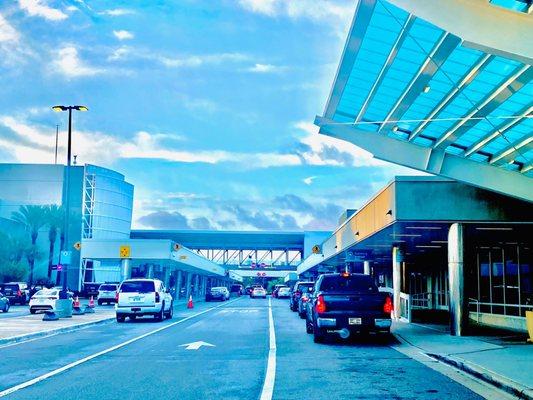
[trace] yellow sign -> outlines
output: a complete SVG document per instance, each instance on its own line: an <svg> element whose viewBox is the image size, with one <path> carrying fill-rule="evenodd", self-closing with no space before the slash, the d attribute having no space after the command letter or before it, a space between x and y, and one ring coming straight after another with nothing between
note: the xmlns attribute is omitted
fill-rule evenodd
<svg viewBox="0 0 533 400"><path fill-rule="evenodd" d="M120 258L130 258L131 253L131 249L129 245L121 245L119 250Z"/></svg>
<svg viewBox="0 0 533 400"><path fill-rule="evenodd" d="M180 250L181 249L181 245L177 243L174 243L173 246L173 250L176 251Z"/></svg>
<svg viewBox="0 0 533 400"><path fill-rule="evenodd" d="M74 249L78 250L78 252L81 248L81 242L77 241L79 242L77 242L73 245Z"/></svg>
<svg viewBox="0 0 533 400"><path fill-rule="evenodd" d="M183 255L181 257L180 255L180 260L186 260L187 258L187 256Z"/></svg>
<svg viewBox="0 0 533 400"><path fill-rule="evenodd" d="M321 250L320 246L318 245L314 245L312 249L312 253L315 254L320 254Z"/></svg>

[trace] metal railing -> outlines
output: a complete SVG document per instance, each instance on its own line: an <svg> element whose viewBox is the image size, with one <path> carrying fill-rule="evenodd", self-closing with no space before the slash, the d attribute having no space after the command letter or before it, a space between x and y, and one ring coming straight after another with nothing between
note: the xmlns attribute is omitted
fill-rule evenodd
<svg viewBox="0 0 533 400"><path fill-rule="evenodd" d="M468 307L469 311L473 311L472 308L475 307L476 317L476 321L479 322L480 315L482 306L486 306L490 308L489 314L508 315L514 316L518 316L522 317L522 309L529 309L533 311L533 304L511 304L501 303L485 302L481 302L477 299L473 298L468 298L469 303ZM506 314L506 308L518 308L518 315L510 314ZM503 308L504 313L496 313L492 312L493 307L499 307Z"/></svg>

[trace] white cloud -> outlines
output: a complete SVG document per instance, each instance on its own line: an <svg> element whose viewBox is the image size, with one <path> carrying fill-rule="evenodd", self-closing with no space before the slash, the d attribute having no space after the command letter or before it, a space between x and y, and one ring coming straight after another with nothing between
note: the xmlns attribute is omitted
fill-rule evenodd
<svg viewBox="0 0 533 400"><path fill-rule="evenodd" d="M53 63L55 68L65 75L69 78L73 78L87 76L93 76L104 72L103 69L88 65L79 57L78 50L72 46L67 46L58 50L55 61Z"/></svg>
<svg viewBox="0 0 533 400"><path fill-rule="evenodd" d="M20 36L16 29L5 19L1 13L0 15L0 43L16 43L20 40Z"/></svg>
<svg viewBox="0 0 533 400"><path fill-rule="evenodd" d="M243 0L239 0L239 4L248 11L273 17L284 16L294 19L304 18L319 21L324 20L336 25L340 21L349 21L353 15L354 9L353 1L343 0Z"/></svg>
<svg viewBox="0 0 533 400"><path fill-rule="evenodd" d="M225 62L238 62L247 61L249 57L240 53L215 53L217 54L197 55L182 57L150 56L148 57L153 57L165 66L174 68L179 67L197 67L208 64L214 65L221 64Z"/></svg>
<svg viewBox="0 0 533 400"><path fill-rule="evenodd" d="M317 177L318 176L311 176L304 178L302 181L307 185L311 185L313 182Z"/></svg>
<svg viewBox="0 0 533 400"><path fill-rule="evenodd" d="M113 33L115 37L119 40L129 40L134 38L134 34L128 31L124 30L113 30Z"/></svg>
<svg viewBox="0 0 533 400"><path fill-rule="evenodd" d="M25 11L28 15L33 16L41 17L47 20L54 21L60 21L68 18L68 15L62 11L58 9L54 8L48 6L45 0L19 0L19 5L21 9Z"/></svg>
<svg viewBox="0 0 533 400"><path fill-rule="evenodd" d="M135 10L121 8L118 8L114 9L109 9L101 12L99 13L103 15L114 16L121 16L135 14Z"/></svg>
<svg viewBox="0 0 533 400"><path fill-rule="evenodd" d="M270 64L264 64L256 63L255 65L251 67L246 69L246 71L256 73L276 73L281 72L287 68L282 66L277 66Z"/></svg>

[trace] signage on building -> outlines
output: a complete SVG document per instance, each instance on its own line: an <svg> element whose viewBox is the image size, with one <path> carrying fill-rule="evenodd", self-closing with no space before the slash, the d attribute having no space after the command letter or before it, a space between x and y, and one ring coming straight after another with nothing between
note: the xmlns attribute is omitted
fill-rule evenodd
<svg viewBox="0 0 533 400"><path fill-rule="evenodd" d="M71 256L72 252L70 251L61 251L60 254L60 263L63 265L69 265L71 262Z"/></svg>
<svg viewBox="0 0 533 400"><path fill-rule="evenodd" d="M312 248L312 253L315 254L320 254L321 252L321 247L318 245L314 245Z"/></svg>
<svg viewBox="0 0 533 400"><path fill-rule="evenodd" d="M77 241L79 242L77 242L73 245L74 249L78 250L78 252L81 248L81 242Z"/></svg>
<svg viewBox="0 0 533 400"><path fill-rule="evenodd" d="M120 258L130 258L131 254L131 247L128 245L121 245L119 250L119 254Z"/></svg>

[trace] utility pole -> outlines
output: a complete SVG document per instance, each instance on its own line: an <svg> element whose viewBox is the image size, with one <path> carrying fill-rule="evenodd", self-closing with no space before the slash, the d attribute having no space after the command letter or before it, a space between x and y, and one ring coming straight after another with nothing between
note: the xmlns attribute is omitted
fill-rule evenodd
<svg viewBox="0 0 533 400"><path fill-rule="evenodd" d="M58 136L59 124L57 124L56 127L55 148L55 164L57 164L58 150Z"/></svg>

